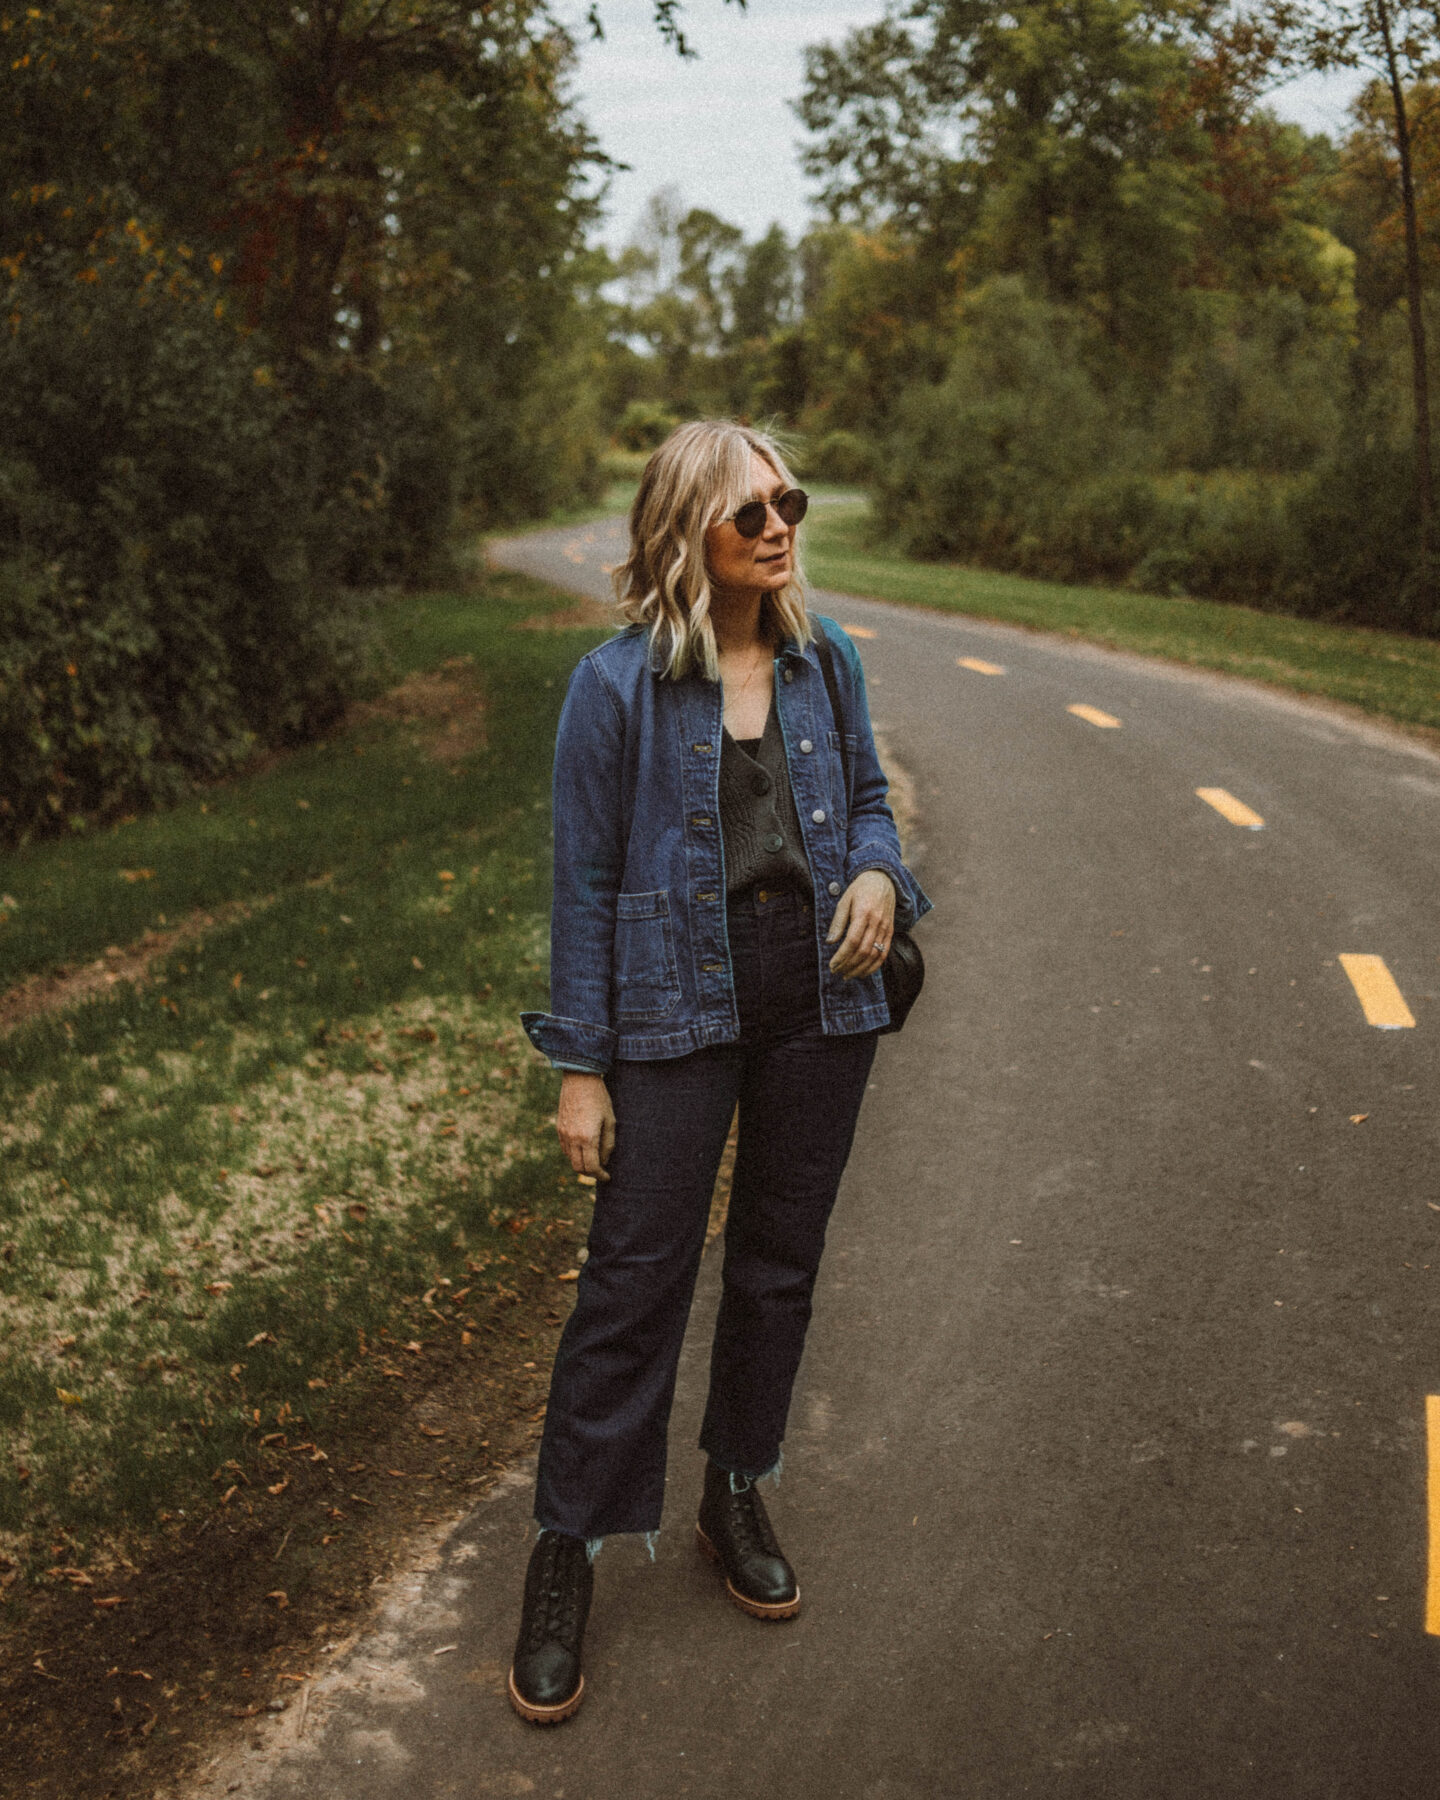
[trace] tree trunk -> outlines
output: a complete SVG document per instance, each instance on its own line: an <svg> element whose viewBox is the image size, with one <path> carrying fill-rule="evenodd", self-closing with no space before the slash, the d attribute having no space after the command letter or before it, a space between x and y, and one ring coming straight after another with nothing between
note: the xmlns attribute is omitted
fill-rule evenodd
<svg viewBox="0 0 1440 1800"><path fill-rule="evenodd" d="M1417 493L1419 506L1422 555L1428 580L1435 548L1435 497L1432 456L1427 350L1424 317L1417 213L1413 174L1411 130L1394 41L1389 0L1373 0L1383 42L1394 114L1394 133L1400 168L1406 254L1406 279L1412 364Z"/></svg>

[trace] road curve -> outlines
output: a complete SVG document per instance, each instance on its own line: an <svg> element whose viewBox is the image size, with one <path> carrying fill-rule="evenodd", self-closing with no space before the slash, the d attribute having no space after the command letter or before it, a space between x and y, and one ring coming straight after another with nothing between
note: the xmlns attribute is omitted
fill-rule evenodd
<svg viewBox="0 0 1440 1800"><path fill-rule="evenodd" d="M706 1258L672 1430L671 1497L657 1561L620 1539L598 1561L585 1709L561 1731L526 1729L502 1697L523 1575L529 1494L524 1470L449 1537L351 1666L316 1692L311 1733L245 1791L314 1800L529 1793L569 1800L787 1796L853 1800L1262 1800L1432 1799L1440 1785L1436 1639L1426 1634L1426 1394L1439 1393L1440 1076L1440 758L1393 733L1256 688L998 626L825 594L818 607L857 631L875 716L915 780L921 813L915 858L937 910L922 928L931 981L906 1033L884 1041L832 1231L773 1516L802 1579L806 1609L792 1625L761 1626L727 1605L689 1535L701 1464L694 1448L720 1259ZM578 590L601 593L621 539L614 523L505 541L495 560ZM1364 1010L1397 995L1415 1024L1383 1029Z"/></svg>

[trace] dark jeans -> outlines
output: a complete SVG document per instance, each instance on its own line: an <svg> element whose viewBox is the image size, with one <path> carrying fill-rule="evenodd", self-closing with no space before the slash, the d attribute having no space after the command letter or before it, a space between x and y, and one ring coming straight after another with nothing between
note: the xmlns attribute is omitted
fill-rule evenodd
<svg viewBox="0 0 1440 1800"><path fill-rule="evenodd" d="M667 1428L679 1356L703 1247L714 1178L738 1101L739 1143L726 1231L722 1297L712 1351L709 1396L699 1444L716 1463L736 1473L757 1477L777 1465L827 1226L875 1052L876 1033L825 1037L820 1028L814 915L799 895L753 890L729 902L729 937L741 1026L739 1042L664 1061L616 1063L607 1079L618 1123L609 1181L598 1185L588 1256L556 1358L539 1464L535 1515L540 1525L588 1538L658 1529L664 1493Z"/></svg>

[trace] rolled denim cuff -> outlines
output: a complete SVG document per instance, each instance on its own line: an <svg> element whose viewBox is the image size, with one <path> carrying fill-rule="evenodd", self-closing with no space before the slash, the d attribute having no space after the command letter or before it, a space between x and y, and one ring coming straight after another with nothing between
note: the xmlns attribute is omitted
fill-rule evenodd
<svg viewBox="0 0 1440 1800"><path fill-rule="evenodd" d="M521 1023L533 1045L556 1066L570 1065L584 1072L605 1074L613 1061L618 1041L616 1032L609 1027L540 1012L526 1012L521 1014Z"/></svg>
<svg viewBox="0 0 1440 1800"><path fill-rule="evenodd" d="M908 929L931 908L931 903L902 861L883 846L872 843L859 846L846 858L845 877L847 887L862 871L875 870L888 876L896 888L897 902L895 924L898 929Z"/></svg>

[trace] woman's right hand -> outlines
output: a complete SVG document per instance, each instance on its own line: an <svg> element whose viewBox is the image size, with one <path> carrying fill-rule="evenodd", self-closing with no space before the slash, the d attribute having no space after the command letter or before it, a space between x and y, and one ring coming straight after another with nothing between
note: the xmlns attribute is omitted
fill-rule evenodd
<svg viewBox="0 0 1440 1800"><path fill-rule="evenodd" d="M607 1164L614 1146L616 1122L607 1087L601 1075L566 1070L563 1074L556 1124L562 1147L576 1173L589 1176L598 1181L608 1181Z"/></svg>

